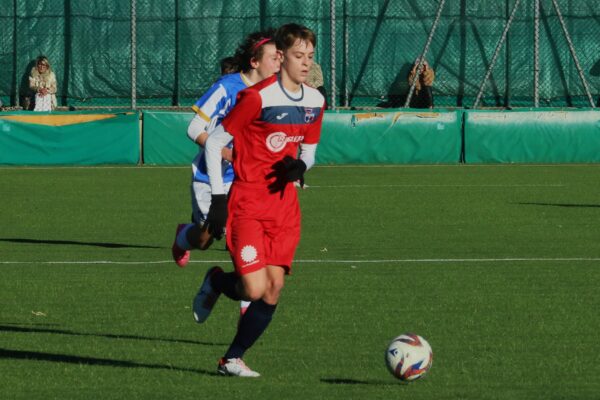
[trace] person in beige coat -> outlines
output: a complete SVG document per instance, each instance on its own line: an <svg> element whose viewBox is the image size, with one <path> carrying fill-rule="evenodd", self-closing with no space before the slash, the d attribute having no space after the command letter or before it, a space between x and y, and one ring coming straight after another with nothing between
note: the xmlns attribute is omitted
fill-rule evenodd
<svg viewBox="0 0 600 400"><path fill-rule="evenodd" d="M432 88L435 77L434 70L429 65L426 59L423 63L422 71L416 83L414 92L410 104L410 108L434 108L434 102ZM420 60L418 58L413 65L408 77L408 84L412 85L416 75L417 75L417 69Z"/></svg>
<svg viewBox="0 0 600 400"><path fill-rule="evenodd" d="M34 111L51 111L55 109L57 105L56 95L57 89L57 82L55 74L52 70L48 58L44 56L39 56L36 60L36 65L32 68L29 79L29 88L35 92L35 104Z"/></svg>

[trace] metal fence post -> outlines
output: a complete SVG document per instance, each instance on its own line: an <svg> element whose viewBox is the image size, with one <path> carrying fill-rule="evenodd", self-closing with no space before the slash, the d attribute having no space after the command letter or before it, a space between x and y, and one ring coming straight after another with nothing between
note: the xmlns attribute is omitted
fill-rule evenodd
<svg viewBox="0 0 600 400"><path fill-rule="evenodd" d="M131 108L135 110L137 106L136 103L136 83L137 75L136 52L137 43L136 32L136 0L131 0Z"/></svg>
<svg viewBox="0 0 600 400"><path fill-rule="evenodd" d="M348 4L348 0L344 0L343 24L344 42L344 56L343 77L342 79L343 83L344 99L343 103L344 107L349 107L349 97L348 84L349 74L348 70L349 66L349 59L348 61L349 53L349 40L348 17L347 10Z"/></svg>
<svg viewBox="0 0 600 400"><path fill-rule="evenodd" d="M539 108L539 27L540 5L539 0L534 0L534 107Z"/></svg>
<svg viewBox="0 0 600 400"><path fill-rule="evenodd" d="M174 106L180 106L180 89L181 61L181 56L180 35L181 37L180 28L180 0L175 0L175 8L174 12L175 16L175 41L174 48L175 52L174 61L174 74L175 72L174 81L174 98L172 102Z"/></svg>
<svg viewBox="0 0 600 400"><path fill-rule="evenodd" d="M330 50L331 66L330 64L331 95L331 102L329 105L330 110L336 108L336 46L336 34L335 27L336 23L335 0L330 0L330 12L331 16L330 21L330 39L331 43Z"/></svg>
<svg viewBox="0 0 600 400"><path fill-rule="evenodd" d="M17 33L18 29L17 24L17 11L18 13L17 4L18 0L14 0L13 3L13 51L13 72L14 94L14 103L17 108L20 104L20 92L19 88L20 86L20 82L18 72L17 54L18 50L17 41Z"/></svg>

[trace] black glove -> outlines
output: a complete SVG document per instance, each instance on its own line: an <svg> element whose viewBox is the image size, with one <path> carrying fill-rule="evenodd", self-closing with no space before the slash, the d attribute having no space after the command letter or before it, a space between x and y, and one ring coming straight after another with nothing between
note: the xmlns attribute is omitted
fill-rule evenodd
<svg viewBox="0 0 600 400"><path fill-rule="evenodd" d="M218 241L222 238L226 224L228 214L227 203L227 195L223 194L217 195L211 195L211 203L207 217L206 222L209 231Z"/></svg>
<svg viewBox="0 0 600 400"><path fill-rule="evenodd" d="M290 156L285 156L283 159L275 163L272 167L273 171L265 177L270 178L275 177L275 181L268 186L271 193L275 193L279 191L283 191L288 182L300 181L302 187L304 184L304 179L303 175L307 168L305 162L299 159L296 159Z"/></svg>

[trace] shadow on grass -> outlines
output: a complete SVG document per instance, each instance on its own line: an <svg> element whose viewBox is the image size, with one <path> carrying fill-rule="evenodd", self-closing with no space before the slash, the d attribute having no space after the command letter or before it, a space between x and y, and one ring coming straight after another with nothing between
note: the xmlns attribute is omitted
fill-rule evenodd
<svg viewBox="0 0 600 400"><path fill-rule="evenodd" d="M71 245L92 246L108 248L145 248L156 249L165 248L165 247L145 245L135 245L115 243L91 242L78 241L62 240L49 240L17 238L0 238L0 241L13 243L36 244L66 245Z"/></svg>
<svg viewBox="0 0 600 400"><path fill-rule="evenodd" d="M179 343L209 346L224 346L229 344L227 343L204 342L184 339L178 339L155 337L151 337L132 335L115 334L95 333L87 333L75 332L70 330L49 328L31 327L16 326L11 324L0 325L0 332L34 333L43 333L58 334L78 336L100 337L114 339L129 339L138 340L157 341L175 343Z"/></svg>
<svg viewBox="0 0 600 400"><path fill-rule="evenodd" d="M160 369L195 373L212 376L219 376L216 372L199 369L177 367L168 365L139 363L130 361L117 360L78 356L31 351L13 350L0 348L0 358L11 359L57 362L62 363L67 363L80 365L101 366L135 368Z"/></svg>
<svg viewBox="0 0 600 400"><path fill-rule="evenodd" d="M396 386L398 385L405 386L401 382L397 382L384 380L361 380L345 378L321 378L321 382L336 385L379 385L377 386L384 385L392 385Z"/></svg>
<svg viewBox="0 0 600 400"><path fill-rule="evenodd" d="M19 327L26 326L61 326L57 323L17 323L3 322L3 324L5 324L9 326L15 326ZM0 331L1 329L1 324L0 326Z"/></svg>
<svg viewBox="0 0 600 400"><path fill-rule="evenodd" d="M600 204L588 204L566 203L547 203L527 202L516 203L522 205L547 206L555 207L578 208L600 208Z"/></svg>

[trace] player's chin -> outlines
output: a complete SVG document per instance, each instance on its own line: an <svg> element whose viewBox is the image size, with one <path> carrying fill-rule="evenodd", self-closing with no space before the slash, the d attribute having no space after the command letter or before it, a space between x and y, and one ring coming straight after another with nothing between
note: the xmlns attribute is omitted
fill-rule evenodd
<svg viewBox="0 0 600 400"><path fill-rule="evenodd" d="M304 74L299 74L297 77L296 81L299 83L306 83L307 77L308 77L308 73Z"/></svg>

